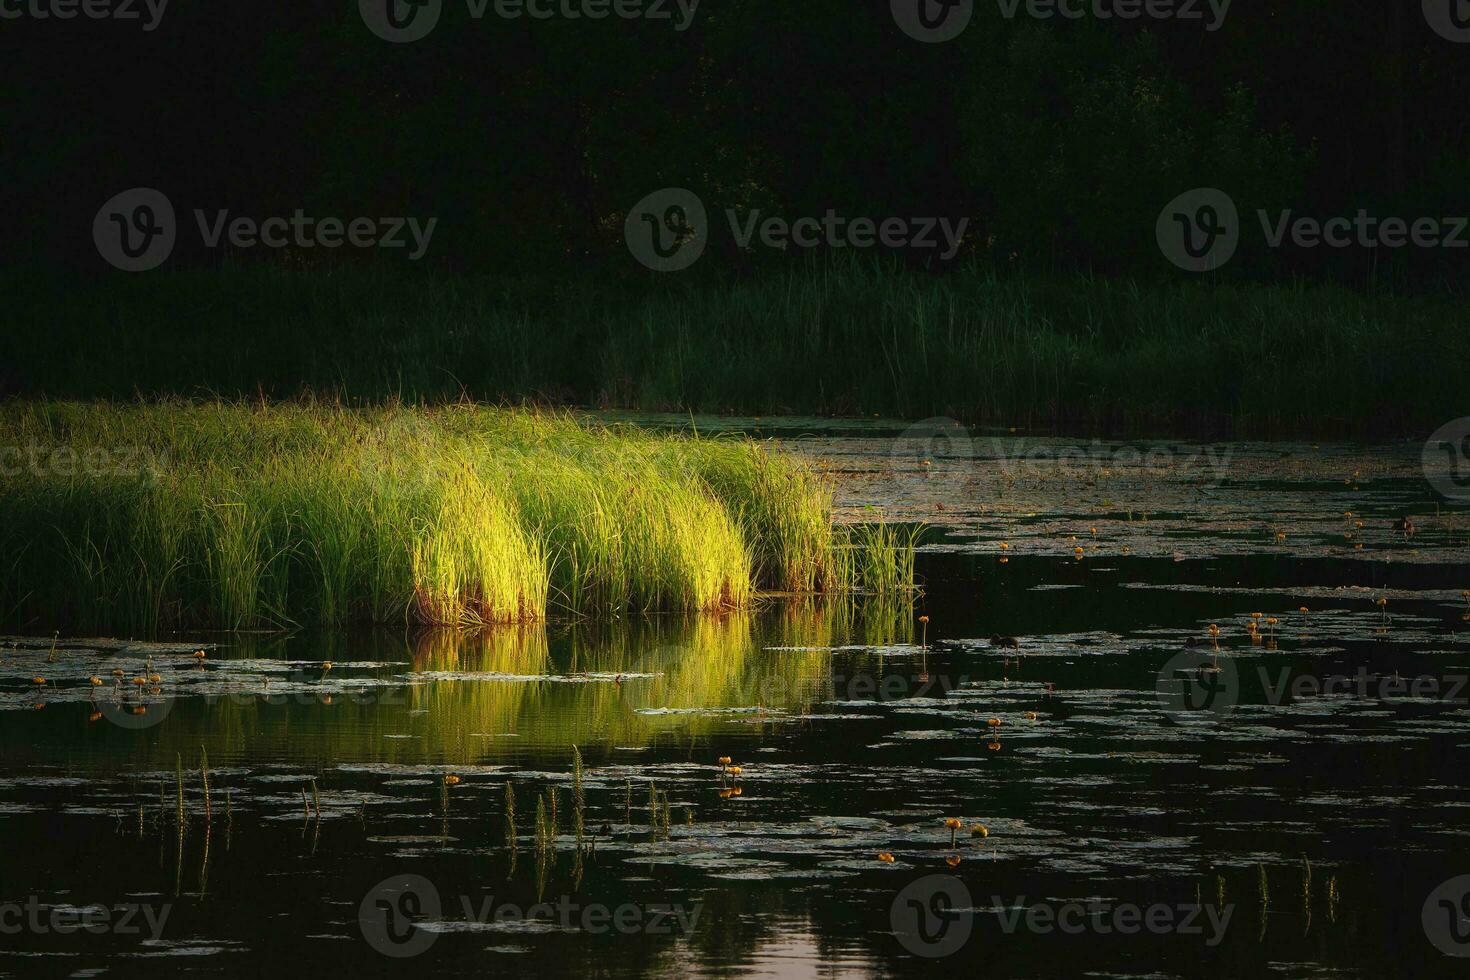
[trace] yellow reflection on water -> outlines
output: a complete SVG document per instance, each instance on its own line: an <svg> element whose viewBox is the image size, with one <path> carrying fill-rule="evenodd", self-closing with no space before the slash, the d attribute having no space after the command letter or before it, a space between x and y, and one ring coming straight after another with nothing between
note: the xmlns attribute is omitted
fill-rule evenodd
<svg viewBox="0 0 1470 980"><path fill-rule="evenodd" d="M344 763L477 765L509 762L543 751L561 756L570 746L638 748L664 737L697 738L734 724L749 732L784 723L831 696L832 650L838 648L912 642L913 608L905 603L808 602L779 604L722 616L654 617L623 623L506 626L473 631L242 638L210 659L221 685L174 701L156 726L128 732L102 722L85 730L78 753L114 765L171 768L178 754L188 767L204 745L214 765L275 762L326 767ZM78 729L69 725L50 742L70 742Z"/></svg>

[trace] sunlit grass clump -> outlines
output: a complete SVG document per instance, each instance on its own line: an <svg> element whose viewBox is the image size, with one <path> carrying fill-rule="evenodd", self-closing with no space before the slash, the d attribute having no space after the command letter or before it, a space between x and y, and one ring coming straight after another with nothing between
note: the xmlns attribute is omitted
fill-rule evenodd
<svg viewBox="0 0 1470 980"><path fill-rule="evenodd" d="M8 450L0 468L0 617L12 624L150 631L178 625L238 628L359 622L471 625L530 621L561 613L588 616L671 610L713 611L748 606L760 592L892 592L912 585L912 544L890 533L833 528L831 492L821 474L748 440L655 434L558 415L477 407L347 409L323 405L13 403L0 408L0 431Z"/></svg>

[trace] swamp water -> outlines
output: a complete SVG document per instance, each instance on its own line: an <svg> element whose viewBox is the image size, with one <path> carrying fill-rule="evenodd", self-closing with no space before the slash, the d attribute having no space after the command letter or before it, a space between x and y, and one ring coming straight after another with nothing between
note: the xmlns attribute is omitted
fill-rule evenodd
<svg viewBox="0 0 1470 980"><path fill-rule="evenodd" d="M918 562L925 592L912 604L771 602L748 614L496 630L473 634L387 632L183 637L160 643L10 637L0 656L0 976L75 976L332 971L630 976L872 976L959 969L973 976L1461 976L1469 949L1470 807L1470 519L1432 490L1414 446L1100 444L811 422L700 421L773 437L834 471L843 519L923 521L932 526ZM507 785L514 794L516 847L507 846ZM1392 526L1404 512L1415 515L1412 537Z"/></svg>

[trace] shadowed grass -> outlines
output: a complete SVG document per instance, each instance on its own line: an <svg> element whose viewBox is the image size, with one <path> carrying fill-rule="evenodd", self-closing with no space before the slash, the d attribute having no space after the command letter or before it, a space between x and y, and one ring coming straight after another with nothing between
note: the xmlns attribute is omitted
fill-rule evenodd
<svg viewBox="0 0 1470 980"><path fill-rule="evenodd" d="M1090 430L1244 434L1345 433L1423 434L1463 412L1457 373L1425 371L1425 357L1456 366L1470 361L1470 315L1457 296L1370 294L1332 285L1260 284L1183 277L1155 282L998 274L982 266L935 276L872 261L834 257L736 277L676 276L653 281L607 275L518 279L350 268L304 272L264 265L107 278L80 287L33 273L2 278L12 322L0 342L0 388L53 397L128 397L160 394L295 397L306 389L377 401L394 395L434 402L468 393L477 398L700 412L881 414L896 418L954 417L963 421Z"/></svg>
<svg viewBox="0 0 1470 980"><path fill-rule="evenodd" d="M531 621L553 613L604 615L661 610L717 610L748 606L759 592L903 591L912 585L912 548L879 532L833 530L830 489L819 475L748 440L665 435L587 423L568 416L476 407L347 409L311 403L260 407L214 402L123 405L17 402L0 407L0 556L0 616L22 626L48 623L149 632L178 624L236 628L366 621L466 626Z"/></svg>

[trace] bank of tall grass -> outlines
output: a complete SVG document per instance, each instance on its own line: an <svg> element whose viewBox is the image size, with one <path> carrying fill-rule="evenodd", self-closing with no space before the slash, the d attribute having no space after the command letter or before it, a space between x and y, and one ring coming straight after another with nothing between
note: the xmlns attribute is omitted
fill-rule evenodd
<svg viewBox="0 0 1470 980"><path fill-rule="evenodd" d="M553 414L472 406L347 408L318 404L253 405L216 402L141 404L14 402L0 406L0 616L7 623L151 632L174 626L241 628L360 622L470 625L534 621L550 615L609 616L664 610L722 610L749 606L759 592L900 591L913 585L912 542L891 532L833 527L831 491L821 474L748 440L655 434Z"/></svg>
<svg viewBox="0 0 1470 980"><path fill-rule="evenodd" d="M1454 296L1371 294L1328 284L1264 284L1180 277L1150 282L1008 274L977 267L933 275L874 262L831 260L792 264L734 277L695 270L661 277L591 273L510 280L486 274L344 268L284 269L268 265L107 276L85 284L12 274L0 279L8 308L7 329L0 333L0 387L49 397L118 398L161 394L295 397L305 389L357 398L441 401L465 392L480 400L704 412L881 414L893 418L952 417L971 423L1064 428L1075 433L1222 435L1365 434L1421 436L1463 412L1461 376L1470 359L1470 307Z"/></svg>

